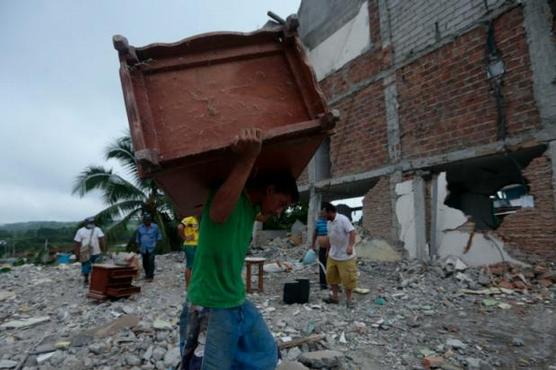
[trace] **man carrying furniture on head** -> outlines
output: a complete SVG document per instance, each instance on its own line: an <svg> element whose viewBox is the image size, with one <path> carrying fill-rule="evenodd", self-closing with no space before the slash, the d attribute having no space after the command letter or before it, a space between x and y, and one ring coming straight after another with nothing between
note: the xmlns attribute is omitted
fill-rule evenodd
<svg viewBox="0 0 556 370"><path fill-rule="evenodd" d="M243 129L232 147L237 159L229 175L220 187L210 195L203 210L200 227L200 234L189 288L180 319L180 344L182 352L182 369L201 368L205 370L248 369L275 369L278 358L276 343L261 315L252 303L246 299L245 288L241 273L251 237L254 221L259 212L266 217L279 214L299 197L295 180L289 172L260 174L249 180L254 164L261 150L262 139L261 131L257 129Z"/></svg>

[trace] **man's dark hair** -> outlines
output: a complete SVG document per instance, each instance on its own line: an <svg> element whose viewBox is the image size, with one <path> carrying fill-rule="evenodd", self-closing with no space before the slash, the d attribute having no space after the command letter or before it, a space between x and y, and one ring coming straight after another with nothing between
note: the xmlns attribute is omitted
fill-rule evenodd
<svg viewBox="0 0 556 370"><path fill-rule="evenodd" d="M290 195L293 203L299 202L299 195L296 180L289 171L273 171L271 172L260 173L247 181L246 187L252 189L260 189L265 188L268 186L274 186L276 192L283 194Z"/></svg>
<svg viewBox="0 0 556 370"><path fill-rule="evenodd" d="M325 210L327 212L331 212L336 213L337 211L336 207L330 203L326 202L324 204L323 202L321 209Z"/></svg>

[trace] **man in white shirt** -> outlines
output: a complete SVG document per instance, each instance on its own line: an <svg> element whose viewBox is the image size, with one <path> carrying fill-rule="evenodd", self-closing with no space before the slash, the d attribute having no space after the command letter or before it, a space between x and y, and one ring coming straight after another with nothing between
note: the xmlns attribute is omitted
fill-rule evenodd
<svg viewBox="0 0 556 370"><path fill-rule="evenodd" d="M92 264L96 262L100 257L101 253L106 250L106 247L104 235L101 229L95 225L94 221L95 221L94 217L88 217L83 222L84 226L77 231L74 240L74 250L77 258L81 263L81 272L84 277L84 282L85 286L88 286L90 272L92 268Z"/></svg>
<svg viewBox="0 0 556 370"><path fill-rule="evenodd" d="M356 257L354 247L356 237L356 233L355 229L347 217L338 213L335 206L326 202L323 206L323 212L328 222L328 234L330 246L327 262L327 270L326 274L328 283L331 287L332 291L332 295L323 301L327 303L339 304L338 292L340 283L343 285L346 293L346 306L349 308L353 307L352 292L357 286L357 272Z"/></svg>

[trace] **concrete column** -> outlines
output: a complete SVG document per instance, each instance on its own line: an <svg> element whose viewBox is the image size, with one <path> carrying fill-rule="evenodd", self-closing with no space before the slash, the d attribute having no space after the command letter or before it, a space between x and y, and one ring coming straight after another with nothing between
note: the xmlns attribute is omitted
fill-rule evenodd
<svg viewBox="0 0 556 370"><path fill-rule="evenodd" d="M389 177L390 183L390 194L391 200L392 218L392 222L391 239L394 241L400 241L400 224L397 217L396 212L396 207L397 197L395 187L396 189L396 184L400 183L402 179L401 171L396 171Z"/></svg>
<svg viewBox="0 0 556 370"><path fill-rule="evenodd" d="M400 145L400 134L398 110L398 102L397 98L398 96L396 84L396 78L395 73L391 74L383 80L385 104L386 111L387 134L389 158L391 163L399 162L401 158Z"/></svg>
<svg viewBox="0 0 556 370"><path fill-rule="evenodd" d="M378 3L379 12L380 26L380 34L383 48L388 47L391 43L391 36L390 17L387 0L379 0Z"/></svg>
<svg viewBox="0 0 556 370"><path fill-rule="evenodd" d="M524 0L524 25L526 32L530 58L533 75L533 89L536 103L540 113L542 125L545 127L556 124L556 41L552 32L552 22L553 16L547 0Z"/></svg>
<svg viewBox="0 0 556 370"><path fill-rule="evenodd" d="M434 259L437 254L438 247L437 244L437 227L438 211L437 207L438 199L438 175L434 173L431 183L431 194L430 207L431 222L429 234L430 236L430 244L429 257L431 260Z"/></svg>
<svg viewBox="0 0 556 370"><path fill-rule="evenodd" d="M551 159L552 179L552 185L553 195L554 209L556 212L556 141L551 141L549 144L549 150L548 148L549 155L550 161Z"/></svg>
<svg viewBox="0 0 556 370"><path fill-rule="evenodd" d="M427 245L426 217L425 188L425 182L423 178L419 176L416 176L413 181L414 203L414 215L416 239L416 258L423 261L428 261L429 257Z"/></svg>
<svg viewBox="0 0 556 370"><path fill-rule="evenodd" d="M308 211L307 228L307 241L311 241L315 225L315 221L319 214L322 201L322 194L318 193L315 188L315 183L324 179L330 178L329 140L325 140L320 146L308 165L308 173L310 188L310 195Z"/></svg>
<svg viewBox="0 0 556 370"><path fill-rule="evenodd" d="M315 227L315 221L318 217L320 211L320 207L322 202L322 194L316 191L317 190L312 185L310 191L310 196L308 209L307 230L307 239L308 243L311 243Z"/></svg>

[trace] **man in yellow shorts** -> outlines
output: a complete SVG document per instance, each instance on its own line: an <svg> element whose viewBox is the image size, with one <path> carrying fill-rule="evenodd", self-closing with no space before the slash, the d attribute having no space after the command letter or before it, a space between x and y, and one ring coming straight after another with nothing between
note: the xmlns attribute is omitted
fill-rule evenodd
<svg viewBox="0 0 556 370"><path fill-rule="evenodd" d="M346 294L346 305L349 309L353 307L352 292L357 286L357 272L356 257L354 247L356 237L356 233L355 229L347 217L338 213L335 206L326 202L323 206L323 210L325 217L328 221L328 234L330 246L327 262L327 270L326 275L328 284L332 287L332 295L324 300L327 303L339 304L338 292L340 282L343 286Z"/></svg>
<svg viewBox="0 0 556 370"><path fill-rule="evenodd" d="M183 241L184 250L185 256L185 282L186 288L188 285L191 278L196 248L198 243L199 235L199 231L198 222L195 216L191 216L183 218L178 227L178 234Z"/></svg>

